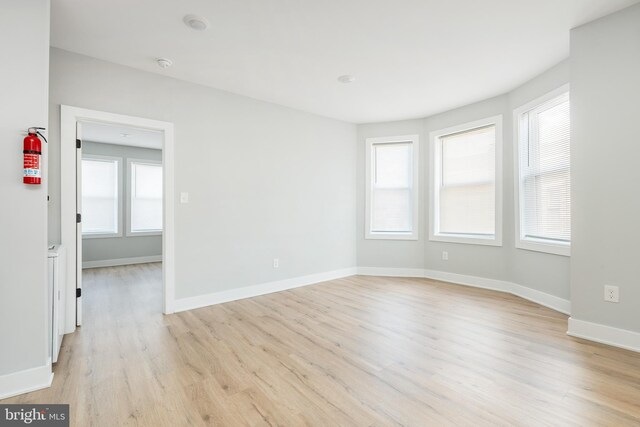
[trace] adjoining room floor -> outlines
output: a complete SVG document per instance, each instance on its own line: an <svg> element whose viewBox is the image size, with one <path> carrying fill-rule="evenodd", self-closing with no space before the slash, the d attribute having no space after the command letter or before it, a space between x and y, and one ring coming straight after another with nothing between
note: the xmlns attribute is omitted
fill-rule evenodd
<svg viewBox="0 0 640 427"><path fill-rule="evenodd" d="M52 388L8 399L1 403L70 403L72 426L133 425L156 426L207 425L421 426L478 425L640 425L640 354L567 337L567 316L507 294L427 280L357 276L167 316L161 315L162 295L160 263L84 270L84 327L65 337Z"/></svg>

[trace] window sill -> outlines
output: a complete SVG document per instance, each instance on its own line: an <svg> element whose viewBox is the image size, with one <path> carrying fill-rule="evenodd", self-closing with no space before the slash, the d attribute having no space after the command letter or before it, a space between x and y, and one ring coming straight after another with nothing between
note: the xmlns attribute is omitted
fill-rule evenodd
<svg viewBox="0 0 640 427"><path fill-rule="evenodd" d="M466 244L476 245L491 246L502 246L502 240L497 238L496 236L486 236L460 235L436 234L431 234L429 238L430 241L453 243Z"/></svg>
<svg viewBox="0 0 640 427"><path fill-rule="evenodd" d="M163 233L162 230L158 230L160 231L147 231L133 232L129 231L126 233L126 237L132 237L153 236L162 236Z"/></svg>
<svg viewBox="0 0 640 427"><path fill-rule="evenodd" d="M384 232L367 232L365 235L365 239L370 240L401 240L418 241L418 235L414 233Z"/></svg>
<svg viewBox="0 0 640 427"><path fill-rule="evenodd" d="M546 241L542 240L524 239L518 239L516 242L516 248L526 250L545 253L563 256L570 257L571 253L571 248L570 243L565 244L559 243L553 243Z"/></svg>
<svg viewBox="0 0 640 427"><path fill-rule="evenodd" d="M99 233L88 233L82 235L82 239L91 239L112 238L118 238L122 237L122 233L105 233L107 234Z"/></svg>

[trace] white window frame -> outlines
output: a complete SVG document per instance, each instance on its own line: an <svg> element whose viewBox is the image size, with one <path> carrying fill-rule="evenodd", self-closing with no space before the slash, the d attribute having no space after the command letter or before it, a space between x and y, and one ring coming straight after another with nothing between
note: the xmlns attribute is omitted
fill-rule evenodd
<svg viewBox="0 0 640 427"><path fill-rule="evenodd" d="M122 189L123 175L123 158L115 156L95 155L96 154L82 153L82 160L110 161L115 161L117 164L117 176L118 198L117 217L118 224L116 233L90 233L82 232L82 239L107 238L117 238L123 236L123 202L124 198Z"/></svg>
<svg viewBox="0 0 640 427"><path fill-rule="evenodd" d="M523 232L521 215L524 213L521 208L524 204L523 198L524 196L520 190L521 183L520 174L520 117L523 113L530 111L543 104L566 93L570 92L570 85L566 84L558 88L515 109L513 113L514 145L514 186L515 228L515 248L566 256L570 256L571 250L571 243L555 242L550 240L530 238L525 238Z"/></svg>
<svg viewBox="0 0 640 427"><path fill-rule="evenodd" d="M404 135L402 136L368 138L366 140L366 159L365 164L366 190L365 213L365 239L394 240L418 240L419 232L419 158L419 135ZM380 144L393 144L396 143L410 143L412 148L412 189L411 193L412 205L412 232L373 232L371 229L372 205L371 201L373 184L372 167L373 146Z"/></svg>
<svg viewBox="0 0 640 427"><path fill-rule="evenodd" d="M143 231L131 231L131 220L132 198L131 183L132 176L131 167L132 163L159 166L163 167L163 162L160 160L156 160L132 158L127 158L127 176L126 183L127 205L126 226L126 230L125 232L127 237L142 236L157 236L163 234L163 230Z"/></svg>
<svg viewBox="0 0 640 427"><path fill-rule="evenodd" d="M494 116L430 132L430 147L429 162L430 166L429 205L429 241L496 246L502 246L503 174L503 120L502 115ZM441 181L441 161L437 161L441 158L441 138L449 135L493 125L495 128L495 157L495 234L491 236L472 235L472 234L453 235L439 232L439 192Z"/></svg>

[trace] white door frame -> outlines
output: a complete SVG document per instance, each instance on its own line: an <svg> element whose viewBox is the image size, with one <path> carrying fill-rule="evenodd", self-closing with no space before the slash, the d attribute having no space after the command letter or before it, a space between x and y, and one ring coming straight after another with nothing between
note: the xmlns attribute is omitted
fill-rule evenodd
<svg viewBox="0 0 640 427"><path fill-rule="evenodd" d="M174 290L175 282L175 263L174 196L174 127L172 123L69 106L61 104L61 138L60 142L61 164L61 243L67 247L67 268L65 334L73 332L76 326L76 279L81 272L82 264L77 262L76 221L76 199L77 195L76 180L76 122L95 122L115 124L160 131L164 131L164 141L162 153L163 163L163 184L164 188L163 207L163 313L168 314L173 312L175 296Z"/></svg>

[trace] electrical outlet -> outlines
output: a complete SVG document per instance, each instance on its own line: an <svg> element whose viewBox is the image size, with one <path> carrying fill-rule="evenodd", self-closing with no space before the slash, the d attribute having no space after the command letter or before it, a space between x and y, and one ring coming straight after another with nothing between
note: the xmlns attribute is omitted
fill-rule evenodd
<svg viewBox="0 0 640 427"><path fill-rule="evenodd" d="M604 300L608 302L618 303L619 301L619 286L605 285L604 288Z"/></svg>
<svg viewBox="0 0 640 427"><path fill-rule="evenodd" d="M448 253L447 251L443 251L442 254L442 260L446 260L445 261L449 259Z"/></svg>
<svg viewBox="0 0 640 427"><path fill-rule="evenodd" d="M273 261L273 268L275 269L279 268L279 260L278 258L274 258Z"/></svg>

